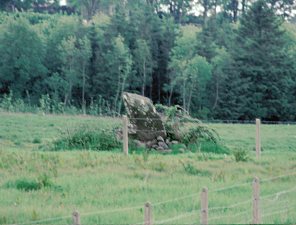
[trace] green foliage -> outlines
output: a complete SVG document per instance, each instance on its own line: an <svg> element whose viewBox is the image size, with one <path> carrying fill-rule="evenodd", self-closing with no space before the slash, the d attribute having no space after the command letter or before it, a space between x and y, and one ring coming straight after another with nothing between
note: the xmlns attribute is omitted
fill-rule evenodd
<svg viewBox="0 0 296 225"><path fill-rule="evenodd" d="M205 170L200 170L195 167L192 163L188 162L183 162L181 161L182 164L185 172L190 175L205 176L206 176L206 177L211 175L211 173L209 171Z"/></svg>
<svg viewBox="0 0 296 225"><path fill-rule="evenodd" d="M233 59L229 76L225 80L225 89L221 92L220 107L227 102L228 106L227 109L223 110L228 118L241 119L245 119L262 118L266 120L275 120L294 119L294 115L291 112L290 103L291 99L289 98L291 87L294 87L294 67L292 55L287 54L288 50L288 43L285 39L285 32L282 26L283 20L276 16L275 12L264 0L257 0L242 18L241 23L238 29L238 35L235 42L238 47L230 52Z"/></svg>
<svg viewBox="0 0 296 225"><path fill-rule="evenodd" d="M1 82L0 88L9 89L7 90L13 91L14 95L19 98L25 97L26 92L39 92L40 84L36 80L43 79L47 70L43 63L44 57L44 44L38 32L31 26L26 18L22 17L11 18L4 24L1 24L0 47L0 84Z"/></svg>
<svg viewBox="0 0 296 225"><path fill-rule="evenodd" d="M10 182L6 184L6 187L9 188L15 188L19 190L30 191L38 190L42 187L41 186L36 180L32 180L24 178L22 179L17 180L14 182Z"/></svg>
<svg viewBox="0 0 296 225"><path fill-rule="evenodd" d="M11 112L12 112L14 107L13 106L13 95L12 91L7 95L8 94L4 94L0 104L0 108L6 111Z"/></svg>
<svg viewBox="0 0 296 225"><path fill-rule="evenodd" d="M136 41L136 47L134 51L134 62L138 77L137 75L136 77L142 78L138 81L141 86L142 86L141 91L142 95L145 95L145 90L147 85L151 83L151 76L153 69L153 64L151 52L145 40L140 39Z"/></svg>
<svg viewBox="0 0 296 225"><path fill-rule="evenodd" d="M61 150L80 150L78 149L84 150L105 151L109 151L118 149L122 146L116 137L114 131L110 130L96 129L91 129L88 127L83 126L75 129L76 130L70 131L68 130L63 132L57 140L55 140L49 148L56 151Z"/></svg>
<svg viewBox="0 0 296 225"><path fill-rule="evenodd" d="M44 95L42 95L39 101L40 106L40 110L45 113L50 113L51 111L51 100L48 94Z"/></svg>
<svg viewBox="0 0 296 225"><path fill-rule="evenodd" d="M156 104L155 107L157 112L161 113L162 114L168 118L168 120L172 120L178 116L179 116L180 112L180 110L178 110L179 105L178 107L177 105L168 107L161 104Z"/></svg>
<svg viewBox="0 0 296 225"><path fill-rule="evenodd" d="M199 151L204 152L211 152L219 154L228 154L229 150L221 144L221 141L219 136L215 129L212 128L203 124L198 120L190 117L184 109L179 106L175 106L167 107L157 103L156 107L157 111L161 113L164 117L165 121L164 125L167 133L168 138L172 140L177 140L183 144L185 144L188 149L193 152ZM174 150L174 153L180 151Z"/></svg>
<svg viewBox="0 0 296 225"><path fill-rule="evenodd" d="M9 112L32 112L36 113L37 111L37 109L25 103L23 99L19 98L15 98L12 91L8 94L4 94L2 99L0 99L0 110L6 111Z"/></svg>
<svg viewBox="0 0 296 225"><path fill-rule="evenodd" d="M60 10L56 1L39 0L33 1L2 0L0 4L0 98L5 99L2 110L19 112L72 113L99 115L120 115L123 111L121 96L123 91L139 93L150 98L155 102L167 105L180 105L193 116L204 119L252 119L259 117L269 120L295 120L296 109L295 48L296 44L295 27L291 15L293 4L291 0L245 1L223 0L201 0L195 1L183 0L133 1L129 0L124 4L109 0L69 0L67 10L76 11L76 15L50 14ZM48 6L49 14L33 13L42 9ZM193 15L194 9L199 9L200 16ZM51 100L48 104L40 101ZM9 101L10 92L14 94Z"/></svg>
<svg viewBox="0 0 296 225"><path fill-rule="evenodd" d="M192 151L193 152L211 153L220 154L229 154L230 152L228 147L227 147L219 141L220 142L214 143L214 142L202 139L199 139L199 141L188 145L188 150Z"/></svg>
<svg viewBox="0 0 296 225"><path fill-rule="evenodd" d="M185 132L184 136L182 138L182 142L187 145L200 142L202 140L203 140L217 144L219 140L219 137L215 130L208 127L204 125L199 125L196 127L190 128L189 130Z"/></svg>
<svg viewBox="0 0 296 225"><path fill-rule="evenodd" d="M41 142L43 141L39 138L34 138L32 142L32 143L37 144L43 143Z"/></svg>
<svg viewBox="0 0 296 225"><path fill-rule="evenodd" d="M170 83L167 87L168 91L170 91L170 95L169 104L171 104L171 99L174 92L178 92L182 99L182 104L183 108L189 112L193 111L205 105L202 101L204 98L205 89L207 84L211 78L212 72L211 73L212 68L205 58L195 53L194 49L196 48L196 34L198 30L194 29L183 29L182 35L177 38L176 43L171 52L171 61L169 65L170 71ZM192 103L194 103L194 107L192 107Z"/></svg>
<svg viewBox="0 0 296 225"><path fill-rule="evenodd" d="M244 149L237 149L233 151L233 155L234 155L236 163L237 162L241 162L239 161L245 162L249 160L249 158L248 151Z"/></svg>
<svg viewBox="0 0 296 225"><path fill-rule="evenodd" d="M50 178L47 174L42 174L35 180L30 179L26 178L19 179L13 182L8 182L5 186L8 188L15 188L19 190L26 191L35 191L40 189L43 188L49 187L49 188L53 186L53 183Z"/></svg>
<svg viewBox="0 0 296 225"><path fill-rule="evenodd" d="M199 151L202 152L221 154L229 154L229 149L221 143L220 137L219 136L215 130L203 125L199 125L196 127L190 128L188 131L184 132L183 136L182 137L182 143L186 144L186 145L190 151L195 152Z"/></svg>

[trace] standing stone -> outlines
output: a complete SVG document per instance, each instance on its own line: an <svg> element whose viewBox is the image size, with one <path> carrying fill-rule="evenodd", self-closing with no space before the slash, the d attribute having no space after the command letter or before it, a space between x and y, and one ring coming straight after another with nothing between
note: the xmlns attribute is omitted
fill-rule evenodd
<svg viewBox="0 0 296 225"><path fill-rule="evenodd" d="M135 94L124 92L123 95L123 100L130 122L130 123L135 131L132 135L138 140L145 142L151 141L157 139L160 135L164 140L166 137L166 131L160 116L157 112L152 102L149 98Z"/></svg>

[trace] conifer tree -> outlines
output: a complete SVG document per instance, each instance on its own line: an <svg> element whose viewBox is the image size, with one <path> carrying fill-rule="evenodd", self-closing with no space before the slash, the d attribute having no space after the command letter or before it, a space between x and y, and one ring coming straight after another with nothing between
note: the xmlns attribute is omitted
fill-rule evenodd
<svg viewBox="0 0 296 225"><path fill-rule="evenodd" d="M227 81L237 85L230 88L228 83L224 88L224 94L220 102L220 107L227 107L229 112L233 112L232 116L228 114L226 116L237 117L236 119L253 119L257 117L269 120L279 120L284 119L289 107L287 100L289 87L292 85L291 80L292 73L291 66L291 58L286 52L286 47L287 43L284 37L285 33L281 26L283 21L275 15L275 13L266 2L267 1L259 0L254 3L246 14L242 18L235 44L236 48L232 50L233 63L231 72L234 73L228 77ZM236 102L232 106L227 105L227 101ZM229 80L230 76L233 80Z"/></svg>

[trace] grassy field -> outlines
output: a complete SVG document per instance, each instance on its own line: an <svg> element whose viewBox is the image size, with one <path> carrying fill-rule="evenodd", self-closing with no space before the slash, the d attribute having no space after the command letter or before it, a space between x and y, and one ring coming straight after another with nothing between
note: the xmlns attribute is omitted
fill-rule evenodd
<svg viewBox="0 0 296 225"><path fill-rule="evenodd" d="M236 162L233 155L218 154L198 152L188 152L172 155L135 153L125 157L121 152L93 151L48 151L43 148L59 137L63 131L70 131L80 126L97 127L103 129L116 126L121 123L118 119L75 116L50 116L0 113L0 224L72 224L71 214L75 209L81 213L81 224L135 224L143 222L143 204L149 200L153 206L153 220L162 224L199 224L200 192L205 185L209 190L209 224L221 224L250 223L252 219L252 180L257 175L261 180L260 194L261 198L260 206L263 223L288 224L296 223L296 125L262 125L262 140L263 152L260 160L255 159L254 145L255 125L210 124L220 135L223 143L232 151L248 150L248 162ZM36 190L27 191L19 189L25 182L34 184L39 182L43 185ZM289 174L294 175L270 179L271 178Z"/></svg>

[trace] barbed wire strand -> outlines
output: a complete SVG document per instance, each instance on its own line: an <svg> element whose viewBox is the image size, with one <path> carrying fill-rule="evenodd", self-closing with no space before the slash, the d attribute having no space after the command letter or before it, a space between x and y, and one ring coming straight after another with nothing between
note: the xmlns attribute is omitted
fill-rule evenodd
<svg viewBox="0 0 296 225"><path fill-rule="evenodd" d="M272 210L280 208L278 207L283 207L281 208L289 206L288 203L288 201L286 200L282 200L284 201L278 201L277 204L271 204L267 206L262 206L262 203L260 206L262 210L262 212L266 212ZM286 204L283 206L281 206L281 204Z"/></svg>
<svg viewBox="0 0 296 225"><path fill-rule="evenodd" d="M280 196L291 192L296 191L296 186L294 187L293 188L282 191L272 194L267 195L260 197L261 200L271 197L275 196L276 198L269 201L276 201Z"/></svg>
<svg viewBox="0 0 296 225"><path fill-rule="evenodd" d="M151 205L155 206L163 204L170 202L176 201L192 197L197 196L201 193L192 193L194 194L187 195L182 197L171 199L165 201L159 202L153 204ZM216 189L212 191L208 191L211 192L216 192L231 189L237 187L244 186L248 184L251 184L251 182L246 182L244 183L238 184L230 186L224 188ZM278 192L274 194L261 197L261 199L264 198L270 197L275 195L288 193L294 191L295 188L296 190L296 187L294 187L294 188L279 192ZM245 201L231 205L228 207L227 208L236 207L234 206L245 204L251 201L252 200L249 200ZM287 175L283 175L271 178L269 179L274 179L281 178L287 176L293 175L294 174L289 174ZM221 208L225 208L227 207L215 207L213 208L210 209ZM296 176L296 173L295 174Z"/></svg>
<svg viewBox="0 0 296 225"><path fill-rule="evenodd" d="M261 218L263 218L267 216L270 216L285 212L293 207L292 206L291 204L288 208L286 208L283 210L274 211L269 213L263 214L262 213ZM242 221L237 224L252 224L252 222L250 219L249 222L246 223L245 221ZM296 206L295 204L294 206Z"/></svg>
<svg viewBox="0 0 296 225"><path fill-rule="evenodd" d="M143 208L140 205L138 206L123 208L108 210L98 211L86 213L82 213L79 215L87 216L92 215L96 215L100 214L117 212L126 211L139 208ZM62 217L59 217L49 218L37 221L26 222L22 223L17 223L20 225L33 224L37 223L46 222L54 220L59 220L69 218L71 218L71 216L66 216ZM199 195L201 193L196 193L177 198L171 199L153 204L151 205L155 206L163 204L170 202L176 201L188 198ZM247 183L243 183L223 188L217 189L210 192L216 192L231 189L237 187L243 186L247 184L249 184L252 182L245 182ZM295 186L294 188L286 191L282 191L274 194L261 197L261 199L262 199L276 195L280 193L282 194L294 191L296 188ZM288 176L296 175L296 173L292 173L287 175L283 175L267 179L263 181L268 181ZM239 203L242 204L243 202Z"/></svg>
<svg viewBox="0 0 296 225"><path fill-rule="evenodd" d="M17 223L11 224L7 224L10 225L26 225L40 223L55 221L60 220L68 219L72 217L73 216L64 216L60 217L55 217L39 220L27 222Z"/></svg>
<svg viewBox="0 0 296 225"><path fill-rule="evenodd" d="M268 182L274 180L285 177L292 176L296 175L296 172L294 172L289 174L283 175L281 175L274 177L263 179L260 180L260 183Z"/></svg>
<svg viewBox="0 0 296 225"><path fill-rule="evenodd" d="M233 215L221 216L210 218L207 220L210 221L220 219L226 218L239 216L242 215L249 213L248 211L243 211L245 212L238 213Z"/></svg>
<svg viewBox="0 0 296 225"><path fill-rule="evenodd" d="M229 209L233 208L237 206L244 205L248 203L252 202L252 200L245 200L247 201L240 202L229 206L221 207L216 207L208 208L208 211L212 211L222 209Z"/></svg>
<svg viewBox="0 0 296 225"><path fill-rule="evenodd" d="M277 210L279 211L274 211L269 213L263 214L262 213L261 218L263 218L267 216L275 215L281 213L286 212L290 209L295 207L296 205L295 204L293 205L289 205L291 206L284 208L286 209Z"/></svg>
<svg viewBox="0 0 296 225"><path fill-rule="evenodd" d="M130 207L115 209L108 210L96 211L84 213L80 213L80 216L88 216L93 215L106 214L110 213L119 212L127 211L140 208L143 208L142 204L140 207L140 205L138 206ZM64 216L62 217L57 217L49 218L41 220L34 221L21 223L17 223L18 225L22 225L33 224L46 222L65 219L71 218L71 216ZM15 224L11 224L9 225L13 225Z"/></svg>
<svg viewBox="0 0 296 225"><path fill-rule="evenodd" d="M84 213L79 214L82 216L88 216L93 215L106 214L110 213L119 212L129 211L135 209L143 208L143 205L141 205L132 207L121 208L109 210L96 211Z"/></svg>
<svg viewBox="0 0 296 225"><path fill-rule="evenodd" d="M203 120L200 122L207 123L217 123L234 124L255 124L255 120L224 120L214 119L212 120ZM278 125L292 125L296 124L296 121L271 121L261 120L262 125L263 124Z"/></svg>
<svg viewBox="0 0 296 225"><path fill-rule="evenodd" d="M162 220L158 221L156 221L152 224L166 224L164 223L175 221L182 218L187 218L199 212L199 210L196 210L186 213L180 215L172 218Z"/></svg>
<svg viewBox="0 0 296 225"><path fill-rule="evenodd" d="M237 184L230 186L226 187L217 189L211 191L210 189L209 192L217 192L227 190L238 187L249 185L252 183L250 182L246 182L244 183Z"/></svg>
<svg viewBox="0 0 296 225"><path fill-rule="evenodd" d="M201 193L195 193L193 194L192 194L181 197L176 198L163 201L159 202L153 204L152 202L152 206L157 206L167 203L181 200L189 198L196 196L197 196Z"/></svg>
<svg viewBox="0 0 296 225"><path fill-rule="evenodd" d="M230 124L255 124L255 120L225 120L215 119L212 119L208 120L201 120L199 121L203 124L221 123ZM280 125L292 125L296 124L296 121L273 121L261 120L262 125L263 124ZM162 121L166 119L158 118L129 118L129 120L138 120L157 121ZM174 121L178 122L180 120L176 119L172 119L172 121ZM188 121L189 123L191 122L189 121Z"/></svg>

